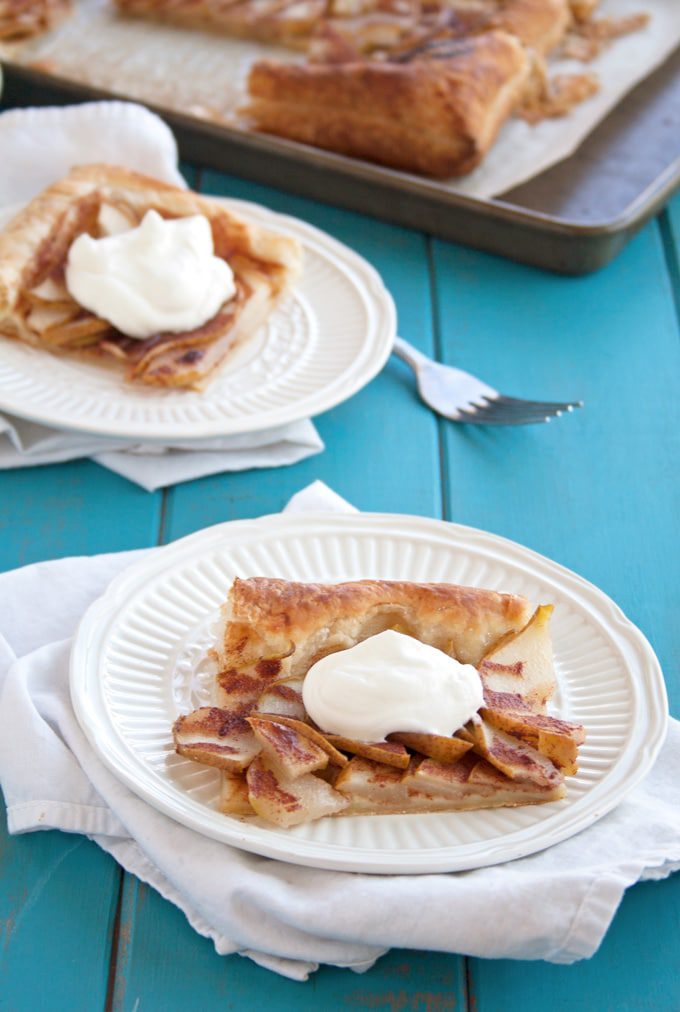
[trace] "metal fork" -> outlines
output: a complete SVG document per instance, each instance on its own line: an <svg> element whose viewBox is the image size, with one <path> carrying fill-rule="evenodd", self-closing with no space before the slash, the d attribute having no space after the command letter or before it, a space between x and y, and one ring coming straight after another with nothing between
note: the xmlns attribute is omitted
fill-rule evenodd
<svg viewBox="0 0 680 1012"><path fill-rule="evenodd" d="M482 425L521 425L548 422L552 419L583 405L583 401L565 402L534 401L514 398L505 396L472 375L459 369L439 364L426 356L398 336L395 340L393 352L414 370L421 398L436 412L453 421Z"/></svg>

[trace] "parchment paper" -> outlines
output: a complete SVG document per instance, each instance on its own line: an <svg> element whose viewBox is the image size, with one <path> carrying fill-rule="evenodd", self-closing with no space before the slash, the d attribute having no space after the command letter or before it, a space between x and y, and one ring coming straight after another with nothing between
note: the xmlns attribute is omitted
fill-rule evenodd
<svg viewBox="0 0 680 1012"><path fill-rule="evenodd" d="M239 125L236 110L243 101L246 75L251 62L266 56L291 61L304 58L287 50L118 16L109 0L80 0L75 16L48 36L19 46L0 45L0 56L25 65L36 65L55 74L124 96L233 126ZM596 71L602 85L598 93L563 117L532 126L517 118L508 122L481 166L465 178L443 183L445 189L484 198L500 195L569 156L624 95L662 63L680 43L680 0L603 0L599 14L617 16L644 11L652 15L646 28L609 43L597 59L586 65L576 61L550 60L550 73Z"/></svg>

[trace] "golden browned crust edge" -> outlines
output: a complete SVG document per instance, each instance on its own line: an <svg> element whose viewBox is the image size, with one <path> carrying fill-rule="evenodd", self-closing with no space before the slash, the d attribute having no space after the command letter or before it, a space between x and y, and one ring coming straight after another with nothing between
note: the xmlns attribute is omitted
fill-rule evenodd
<svg viewBox="0 0 680 1012"><path fill-rule="evenodd" d="M347 647L386 628L399 628L467 663L476 664L503 635L521 629L532 615L532 605L523 597L455 585L370 580L333 584L307 584L267 578L235 579L223 615L224 627L218 647L222 687L256 667L260 678L268 678L267 663L273 677L303 676L320 654Z"/></svg>
<svg viewBox="0 0 680 1012"><path fill-rule="evenodd" d="M490 19L490 26L507 32L515 36L524 44L542 55L546 55L561 42L572 20L572 15L569 0L513 0L504 4L495 16Z"/></svg>

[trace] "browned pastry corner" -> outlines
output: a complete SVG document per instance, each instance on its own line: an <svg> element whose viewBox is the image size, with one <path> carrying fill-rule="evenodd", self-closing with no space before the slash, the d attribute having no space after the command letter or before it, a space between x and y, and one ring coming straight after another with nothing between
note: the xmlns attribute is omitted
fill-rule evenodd
<svg viewBox="0 0 680 1012"><path fill-rule="evenodd" d="M510 0L499 6L498 12L489 19L488 28L498 28L516 36L523 43L541 55L546 55L560 43L572 20L572 14L568 0Z"/></svg>
<svg viewBox="0 0 680 1012"><path fill-rule="evenodd" d="M361 62L328 66L323 65L297 66L262 60L253 66L248 80L249 102L245 111L257 129L360 158L364 158L396 168L441 177L464 174L476 166L491 145L499 129L521 98L531 64L522 44L506 33L497 31L463 40L444 40L438 49L427 50L407 62Z"/></svg>
<svg viewBox="0 0 680 1012"><path fill-rule="evenodd" d="M17 41L41 34L51 29L72 12L72 0L0 0L0 41Z"/></svg>
<svg viewBox="0 0 680 1012"><path fill-rule="evenodd" d="M234 346L254 332L299 274L301 251L298 242L246 222L213 200L109 164L78 167L33 200L0 234L0 334L52 351L90 358L110 366L124 367L127 380L160 387L200 387L208 381ZM168 219L203 214L211 225L215 255L226 259L234 272L237 292L210 321L190 332L159 334L144 340L131 339L77 304L65 286L65 263L71 243L84 232L98 238L106 234L106 213L122 219L128 228L136 227L150 208Z"/></svg>

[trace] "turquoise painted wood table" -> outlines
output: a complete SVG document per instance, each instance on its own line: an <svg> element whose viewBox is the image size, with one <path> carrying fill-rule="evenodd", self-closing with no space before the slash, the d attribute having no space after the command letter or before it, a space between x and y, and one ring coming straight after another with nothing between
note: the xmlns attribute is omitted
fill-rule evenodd
<svg viewBox="0 0 680 1012"><path fill-rule="evenodd" d="M585 410L547 426L488 430L453 425L434 418L417 399L408 369L393 358L369 387L317 420L327 452L291 468L211 477L150 495L89 461L0 473L0 568L5 570L42 559L155 545L226 519L250 517L280 509L293 492L319 477L362 509L413 513L459 521L515 539L579 572L613 597L651 640L666 672L672 711L680 713L678 586L680 551L678 472L680 456L680 270L679 266L680 200L646 226L616 261L598 274L579 278L559 277L199 168L187 171L191 182L202 191L251 199L308 220L356 248L376 266L397 300L401 334L429 354L479 374L498 388L518 396L585 399ZM116 1010L122 1012L272 1008L277 1010L378 1009L390 1012L531 1012L537 1010L680 1011L680 876L630 889L599 952L591 960L568 967L526 962L488 961L411 950L393 951L364 976L324 967L305 985L284 980L237 956L219 957L170 904L126 874L91 841L54 832L9 838L3 825L0 841L0 1009L7 1012Z"/></svg>

